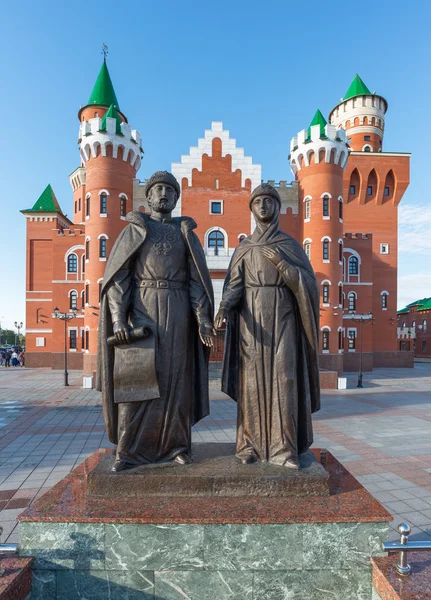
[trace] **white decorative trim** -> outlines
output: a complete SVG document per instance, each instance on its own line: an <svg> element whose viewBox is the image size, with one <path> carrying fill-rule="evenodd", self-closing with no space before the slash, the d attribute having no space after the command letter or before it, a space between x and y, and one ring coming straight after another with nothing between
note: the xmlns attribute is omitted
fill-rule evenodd
<svg viewBox="0 0 431 600"><path fill-rule="evenodd" d="M55 284L62 284L66 283L70 284L71 283L75 284L84 283L84 280L53 280L52 283Z"/></svg>
<svg viewBox="0 0 431 600"><path fill-rule="evenodd" d="M98 194L100 197L103 194L109 196L110 194L108 190L104 189L103 189L99 191Z"/></svg>
<svg viewBox="0 0 431 600"><path fill-rule="evenodd" d="M362 151L365 152L367 151L366 148L369 148L368 152L374 152L373 147L368 143L366 144L362 147Z"/></svg>
<svg viewBox="0 0 431 600"><path fill-rule="evenodd" d="M42 290L44 291L38 290L26 290L26 293L52 293L52 290Z"/></svg>
<svg viewBox="0 0 431 600"><path fill-rule="evenodd" d="M119 196L119 198L126 198L124 199L128 200L128 196L124 193L120 193Z"/></svg>
<svg viewBox="0 0 431 600"><path fill-rule="evenodd" d="M327 241L332 242L332 239L328 236L326 235L321 238L321 242Z"/></svg>
<svg viewBox="0 0 431 600"><path fill-rule="evenodd" d="M326 264L328 264L332 261L329 259L323 259L323 260L322 262Z"/></svg>
<svg viewBox="0 0 431 600"><path fill-rule="evenodd" d="M186 178L190 187L192 184L192 170L195 168L202 172L202 157L204 153L212 157L212 142L214 138L220 138L222 142L222 158L229 154L232 158L232 172L241 169L241 183L244 188L246 179L251 179L251 190L261 184L262 178L262 169L261 165L253 164L252 157L245 156L244 149L236 147L236 139L231 138L228 130L224 130L222 122L211 122L211 130L205 130L204 137L198 140L198 145L190 148L189 155L181 155L181 161L176 163L171 163L171 171L181 185L182 180ZM181 216L182 212L182 201L180 196L173 212L173 216ZM254 228L254 222L252 218L251 223L252 232Z"/></svg>
<svg viewBox="0 0 431 600"><path fill-rule="evenodd" d="M324 326L322 327L321 327L320 331L327 331L331 332L331 328L328 326Z"/></svg>
<svg viewBox="0 0 431 600"><path fill-rule="evenodd" d="M99 235L97 239L106 238L104 239L108 239L110 238L106 235L108 234L103 233Z"/></svg>
<svg viewBox="0 0 431 600"><path fill-rule="evenodd" d="M240 233L237 237L238 239L242 236L248 237L248 234L244 233Z"/></svg>
<svg viewBox="0 0 431 600"><path fill-rule="evenodd" d="M330 281L327 279L326 279L322 281L321 284L322 285L327 285L325 284L332 285Z"/></svg>
<svg viewBox="0 0 431 600"><path fill-rule="evenodd" d="M311 195L307 195L303 200L303 202L309 201L313 199Z"/></svg>
<svg viewBox="0 0 431 600"><path fill-rule="evenodd" d="M52 329L26 329L26 334L31 333L52 333Z"/></svg>
<svg viewBox="0 0 431 600"><path fill-rule="evenodd" d="M343 202L344 202L343 198L344 197L340 196L338 197L338 201Z"/></svg>
<svg viewBox="0 0 431 600"><path fill-rule="evenodd" d="M85 246L83 245L75 245L68 249L65 255L64 261L67 262L67 260L68 256L72 253L75 253L76 255L76 250L85 250ZM77 258L80 258L78 255L77 256Z"/></svg>
<svg viewBox="0 0 431 600"><path fill-rule="evenodd" d="M383 295L389 295L389 292L385 290L380 293L381 297Z"/></svg>
<svg viewBox="0 0 431 600"><path fill-rule="evenodd" d="M342 238L339 238L338 241L339 244L340 242L343 246L344 243Z"/></svg>
<svg viewBox="0 0 431 600"><path fill-rule="evenodd" d="M107 258L105 257L99 257L99 261L102 262L106 262L107 260Z"/></svg>
<svg viewBox="0 0 431 600"><path fill-rule="evenodd" d="M323 216L323 220L331 220L331 216L329 215L327 216Z"/></svg>
<svg viewBox="0 0 431 600"><path fill-rule="evenodd" d="M108 214L106 213L99 213L99 216L102 218L107 218L108 216Z"/></svg>
<svg viewBox="0 0 431 600"><path fill-rule="evenodd" d="M306 243L312 243L312 239L310 238L305 238L303 241L303 246Z"/></svg>
<svg viewBox="0 0 431 600"><path fill-rule="evenodd" d="M32 298L30 299L26 299L26 302L52 302L52 298Z"/></svg>
<svg viewBox="0 0 431 600"><path fill-rule="evenodd" d="M331 199L332 199L332 195L328 192L324 192L320 197L321 199L325 197L325 196L330 198Z"/></svg>
<svg viewBox="0 0 431 600"><path fill-rule="evenodd" d="M372 286L373 284L373 282L358 282L346 281L345 280L344 285L352 286L350 285L357 286Z"/></svg>

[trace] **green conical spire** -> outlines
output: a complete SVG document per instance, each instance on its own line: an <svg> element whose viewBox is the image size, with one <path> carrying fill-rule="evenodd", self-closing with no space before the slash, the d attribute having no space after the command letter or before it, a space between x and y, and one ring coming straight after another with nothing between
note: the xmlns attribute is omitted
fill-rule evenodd
<svg viewBox="0 0 431 600"><path fill-rule="evenodd" d="M320 125L320 137L325 136L325 127L327 124L327 122L320 110L318 109L315 114L307 130L309 139L311 136L311 127L316 125Z"/></svg>
<svg viewBox="0 0 431 600"><path fill-rule="evenodd" d="M101 68L92 92L89 99L88 104L96 104L104 106L108 106L115 105L118 110L119 106L113 86L106 63L104 62Z"/></svg>
<svg viewBox="0 0 431 600"><path fill-rule="evenodd" d="M60 206L57 200L53 190L50 184L49 184L42 193L32 208L21 211L22 212L57 212L62 213Z"/></svg>
<svg viewBox="0 0 431 600"><path fill-rule="evenodd" d="M371 92L361 79L357 73L343 99L346 100L356 96L363 95L371 95Z"/></svg>
<svg viewBox="0 0 431 600"><path fill-rule="evenodd" d="M112 104L109 108L105 114L102 119L102 125L100 131L106 131L106 121L107 117L113 118L116 119L116 133L120 135L123 135L121 131L121 124L122 122L117 110L115 106Z"/></svg>

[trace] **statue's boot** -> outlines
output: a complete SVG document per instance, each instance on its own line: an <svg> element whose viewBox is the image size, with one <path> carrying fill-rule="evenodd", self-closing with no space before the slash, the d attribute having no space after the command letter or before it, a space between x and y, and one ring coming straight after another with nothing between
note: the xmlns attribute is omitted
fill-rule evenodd
<svg viewBox="0 0 431 600"><path fill-rule="evenodd" d="M257 461L257 457L253 454L251 453L243 456L240 458L242 464L251 464Z"/></svg>
<svg viewBox="0 0 431 600"><path fill-rule="evenodd" d="M174 459L174 461L182 465L190 464L192 461L190 457L186 454L184 453L180 453L182 454L178 454Z"/></svg>
<svg viewBox="0 0 431 600"><path fill-rule="evenodd" d="M295 470L300 470L300 464L298 459L297 459L291 458L293 459L286 460L283 466Z"/></svg>
<svg viewBox="0 0 431 600"><path fill-rule="evenodd" d="M116 459L111 469L112 471L117 472L128 469L132 468L136 465L131 464L125 460L126 459L120 457Z"/></svg>

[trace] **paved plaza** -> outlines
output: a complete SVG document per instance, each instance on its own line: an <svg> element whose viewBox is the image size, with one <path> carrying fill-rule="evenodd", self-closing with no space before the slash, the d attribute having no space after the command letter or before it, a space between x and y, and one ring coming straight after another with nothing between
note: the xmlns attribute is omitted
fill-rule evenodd
<svg viewBox="0 0 431 600"><path fill-rule="evenodd" d="M314 416L315 446L328 448L394 516L393 528L401 521L407 521L412 527L412 539L431 540L431 363L416 363L414 369L376 369L373 373L365 374L363 389L356 389L356 375L348 375L348 390L326 391L322 399L322 410ZM19 542L15 518L30 503L43 494L99 447L110 447L104 431L100 392L81 389L82 372L70 372L70 387L63 388L63 373L46 369L24 369L18 368L0 368L0 523L4 529L1 541ZM236 404L214 387L211 391L211 415L194 428L194 441L207 442L235 441ZM391 538L396 539L397 535L393 530Z"/></svg>

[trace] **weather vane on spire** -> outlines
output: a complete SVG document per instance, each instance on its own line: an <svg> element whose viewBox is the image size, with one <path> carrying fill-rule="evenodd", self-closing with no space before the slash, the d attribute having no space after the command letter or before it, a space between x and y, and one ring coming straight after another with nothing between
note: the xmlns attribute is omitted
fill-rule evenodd
<svg viewBox="0 0 431 600"><path fill-rule="evenodd" d="M108 47L108 46L104 43L102 43L102 53L104 56L104 61L106 64L106 59L108 52L109 54Z"/></svg>

